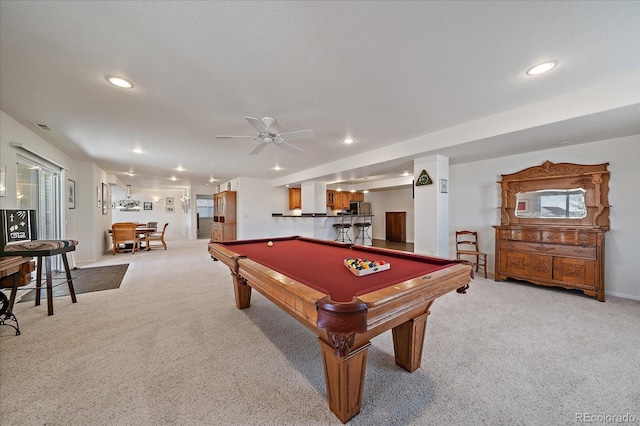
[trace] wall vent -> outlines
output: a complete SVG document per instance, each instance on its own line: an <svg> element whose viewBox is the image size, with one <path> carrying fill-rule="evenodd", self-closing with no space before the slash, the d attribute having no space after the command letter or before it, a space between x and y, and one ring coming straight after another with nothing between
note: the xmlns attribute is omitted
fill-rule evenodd
<svg viewBox="0 0 640 426"><path fill-rule="evenodd" d="M49 131L53 130L49 127L49 126L45 124L41 124L37 123L37 126L44 130Z"/></svg>

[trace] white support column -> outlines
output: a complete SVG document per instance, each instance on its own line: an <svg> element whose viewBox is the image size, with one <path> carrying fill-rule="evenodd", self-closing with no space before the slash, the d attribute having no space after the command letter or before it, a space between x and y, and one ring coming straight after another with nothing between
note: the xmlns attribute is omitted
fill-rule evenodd
<svg viewBox="0 0 640 426"><path fill-rule="evenodd" d="M414 186L414 251L419 254L432 255L443 257L450 257L449 252L449 201L448 192L441 192L441 179L446 179L448 189L449 169L449 161L447 157L437 155L414 159L414 178L416 182L424 169L434 184L421 186Z"/></svg>
<svg viewBox="0 0 640 426"><path fill-rule="evenodd" d="M326 186L325 182L311 181L309 182L303 182L301 186L302 213L326 213Z"/></svg>

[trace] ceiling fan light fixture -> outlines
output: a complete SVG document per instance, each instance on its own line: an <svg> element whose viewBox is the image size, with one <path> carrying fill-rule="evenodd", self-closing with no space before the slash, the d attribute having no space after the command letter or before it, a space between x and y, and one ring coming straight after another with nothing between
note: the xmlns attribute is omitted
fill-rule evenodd
<svg viewBox="0 0 640 426"><path fill-rule="evenodd" d="M106 77L107 81L113 85L114 85L120 88L130 89L134 87L132 83L125 79L118 77Z"/></svg>
<svg viewBox="0 0 640 426"><path fill-rule="evenodd" d="M257 136L221 135L217 135L214 137L224 139L237 138L259 140L258 145L248 154L253 155L258 155L270 142L279 148L283 148L291 152L296 153L304 152L304 150L291 144L287 141L298 139L308 139L315 138L315 135L311 129L280 133L277 129L270 127L277 121L271 117L263 117L260 119L246 116L244 117L253 128L258 131Z"/></svg>
<svg viewBox="0 0 640 426"><path fill-rule="evenodd" d="M550 70L555 67L558 63L557 61L549 61L537 65L529 69L527 72L528 75L536 75L544 73Z"/></svg>

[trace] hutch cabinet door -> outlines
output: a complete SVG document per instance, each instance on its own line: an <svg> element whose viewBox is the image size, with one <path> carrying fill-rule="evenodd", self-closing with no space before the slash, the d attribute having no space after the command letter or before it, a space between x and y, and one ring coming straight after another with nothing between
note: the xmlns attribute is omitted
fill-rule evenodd
<svg viewBox="0 0 640 426"><path fill-rule="evenodd" d="M536 278L547 279L552 279L553 274L553 257L546 255L531 255L531 276Z"/></svg>
<svg viewBox="0 0 640 426"><path fill-rule="evenodd" d="M591 260L572 258L554 257L554 266L553 279L578 284L586 284L588 283L593 285L596 281L596 261Z"/></svg>
<svg viewBox="0 0 640 426"><path fill-rule="evenodd" d="M531 267L531 255L526 253L512 252L501 252L500 254L501 270L505 270L507 275L530 275Z"/></svg>

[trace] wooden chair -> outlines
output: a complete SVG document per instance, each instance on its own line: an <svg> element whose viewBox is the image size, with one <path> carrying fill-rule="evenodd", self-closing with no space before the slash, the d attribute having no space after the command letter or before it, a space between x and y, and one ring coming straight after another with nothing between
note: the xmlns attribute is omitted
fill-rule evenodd
<svg viewBox="0 0 640 426"><path fill-rule="evenodd" d="M153 233L146 236L145 241L149 248L157 248L164 247L164 250L166 250L167 246L164 238L168 223L164 223L163 229L161 233ZM151 244L152 241L156 241L162 244Z"/></svg>
<svg viewBox="0 0 640 426"><path fill-rule="evenodd" d="M126 251L131 251L133 255L136 250L140 251L140 240L136 232L136 225L131 222L112 223L113 252L114 256L117 252Z"/></svg>
<svg viewBox="0 0 640 426"><path fill-rule="evenodd" d="M149 228L154 228L152 229L157 230L157 223L159 222L153 221L149 221L151 222L147 222L146 227Z"/></svg>
<svg viewBox="0 0 640 426"><path fill-rule="evenodd" d="M471 263L475 266L477 272L482 268L484 275L487 279L487 254L478 250L478 237L477 232L464 230L462 231L456 231L456 258L461 260L461 256L474 256L476 261Z"/></svg>

